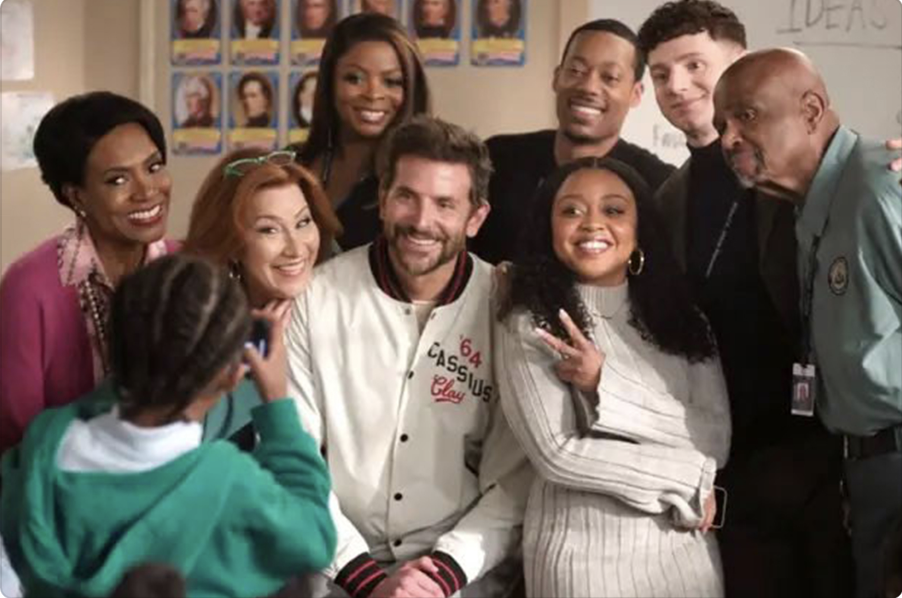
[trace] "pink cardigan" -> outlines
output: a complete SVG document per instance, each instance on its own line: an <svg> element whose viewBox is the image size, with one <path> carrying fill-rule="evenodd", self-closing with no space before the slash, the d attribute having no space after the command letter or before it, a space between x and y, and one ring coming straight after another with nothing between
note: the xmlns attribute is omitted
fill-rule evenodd
<svg viewBox="0 0 902 598"><path fill-rule="evenodd" d="M95 385L92 352L86 324L80 308L76 286L63 286L60 278L57 251L59 237L54 236L9 266L0 284L0 454L20 441L28 424L43 409L67 404L93 389ZM167 241L167 249L172 252L178 246Z"/></svg>

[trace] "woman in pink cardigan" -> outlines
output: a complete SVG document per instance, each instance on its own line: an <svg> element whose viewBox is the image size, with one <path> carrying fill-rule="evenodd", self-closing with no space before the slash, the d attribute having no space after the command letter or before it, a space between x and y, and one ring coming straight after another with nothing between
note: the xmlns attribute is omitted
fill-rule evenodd
<svg viewBox="0 0 902 598"><path fill-rule="evenodd" d="M110 296L121 278L147 262L173 250L175 245L163 240L169 209L171 179L166 168L166 145L162 127L155 114L137 102L109 92L95 92L70 98L53 108L41 122L35 135L34 150L44 180L59 203L74 212L76 222L9 266L0 283L0 454L19 442L29 422L44 408L66 404L91 390L108 374L107 319Z"/></svg>

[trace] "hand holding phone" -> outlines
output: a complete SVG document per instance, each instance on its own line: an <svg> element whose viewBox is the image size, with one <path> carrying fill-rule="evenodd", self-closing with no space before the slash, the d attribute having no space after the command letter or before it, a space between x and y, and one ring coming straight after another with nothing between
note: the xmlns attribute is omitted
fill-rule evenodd
<svg viewBox="0 0 902 598"><path fill-rule="evenodd" d="M250 369L254 383L263 401L269 402L287 397L287 373L286 352L283 341L284 329L288 318L289 310L286 302L274 302L259 310L252 310L254 321L249 339L245 345L244 358Z"/></svg>

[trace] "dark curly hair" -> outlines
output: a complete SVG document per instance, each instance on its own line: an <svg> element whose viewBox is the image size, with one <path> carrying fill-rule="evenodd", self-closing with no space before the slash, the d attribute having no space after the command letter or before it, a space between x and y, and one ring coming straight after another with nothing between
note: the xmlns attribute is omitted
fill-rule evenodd
<svg viewBox="0 0 902 598"><path fill-rule="evenodd" d="M251 319L244 292L224 269L202 259L180 254L172 254L156 260L123 279L113 296L110 318L110 354L112 379L124 417L132 417L147 408L167 408L170 421L176 419L223 367L238 357L251 329Z"/></svg>
<svg viewBox="0 0 902 598"><path fill-rule="evenodd" d="M705 32L715 41L726 40L734 43L745 49L747 45L745 28L733 11L719 3L709 0L679 0L665 3L658 7L641 26L638 33L638 45L645 57L660 44L684 35L692 35Z"/></svg>
<svg viewBox="0 0 902 598"><path fill-rule="evenodd" d="M706 320L692 299L690 289L670 251L666 238L651 204L651 193L643 178L631 167L615 159L590 157L576 160L557 169L540 187L533 203L530 222L521 243L520 258L515 260L510 269L506 289L499 302L498 320L502 321L517 308L528 310L532 315L534 323L561 338L566 338L567 334L557 315L561 308L567 311L581 330L588 335L593 325L591 317L577 292L575 273L562 263L554 252L551 214L556 195L566 180L577 171L585 169L607 170L618 176L629 187L635 198L638 216L637 243L646 256L640 275L630 276L628 291L630 306L630 324L639 331L642 337L666 353L684 356L691 362L703 361L716 355L716 348Z"/></svg>

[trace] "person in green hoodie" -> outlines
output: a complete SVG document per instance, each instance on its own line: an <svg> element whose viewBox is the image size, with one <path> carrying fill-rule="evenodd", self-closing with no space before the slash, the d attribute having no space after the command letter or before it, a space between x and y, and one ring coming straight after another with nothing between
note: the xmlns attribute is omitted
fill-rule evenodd
<svg viewBox="0 0 902 598"><path fill-rule="evenodd" d="M110 316L111 381L76 403L44 412L33 421L20 445L3 455L0 534L27 596L108 596L128 570L144 561L172 565L185 576L188 596L261 596L277 591L289 578L327 566L333 558L336 537L328 506L330 478L313 440L303 431L294 403L287 398L285 352L282 342L283 320L268 312L255 312L272 323L269 354L265 357L245 345L252 325L244 292L223 270L199 258L174 255L156 261L122 281L114 296ZM202 443L202 419L224 393L236 386L248 369L239 358L244 355L263 401L251 414L260 440L251 455L224 441Z"/></svg>

